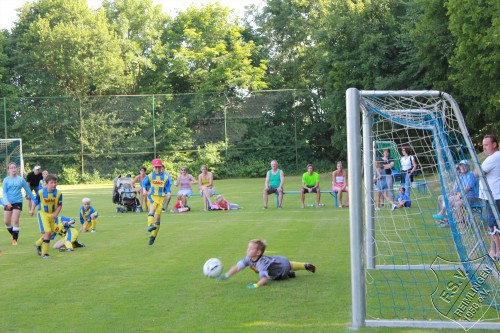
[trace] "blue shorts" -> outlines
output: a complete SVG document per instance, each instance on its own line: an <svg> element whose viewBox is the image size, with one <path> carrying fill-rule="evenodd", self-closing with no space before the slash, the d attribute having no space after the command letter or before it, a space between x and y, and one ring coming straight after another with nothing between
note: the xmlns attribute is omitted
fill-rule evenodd
<svg viewBox="0 0 500 333"><path fill-rule="evenodd" d="M377 180L377 187L378 191L382 191L389 188L388 187L388 186L385 175L381 179Z"/></svg>
<svg viewBox="0 0 500 333"><path fill-rule="evenodd" d="M498 225L492 210L492 207L488 201L485 202L486 206L486 210L487 222L490 234L498 234L499 228L498 230ZM496 200L495 201L495 205L497 209L497 210L500 214L500 199Z"/></svg>

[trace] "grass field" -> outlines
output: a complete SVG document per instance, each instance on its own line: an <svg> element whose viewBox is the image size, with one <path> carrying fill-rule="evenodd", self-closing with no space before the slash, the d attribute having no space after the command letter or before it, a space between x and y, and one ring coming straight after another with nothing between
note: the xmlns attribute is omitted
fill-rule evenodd
<svg viewBox="0 0 500 333"><path fill-rule="evenodd" d="M4 254L0 259L1 280L0 317L0 332L289 332L345 332L350 330L351 306L348 210L335 208L330 195L322 197L326 207L301 209L299 195L286 195L282 210L275 209L273 194L267 210L262 209L261 193L264 179L216 180L217 191L224 194L227 199L244 207L241 211L217 212L203 212L200 197L189 200L192 211L184 214L163 213L161 228L155 244L149 247L146 229L146 213L116 213L111 197L112 185L58 186L64 197L64 206L61 215L77 218L82 197L89 196L100 215L96 233L81 234L79 240L87 246L72 253L59 253L51 248L51 260L42 260L36 254L33 242L39 236L34 217L29 217L26 210L22 213L20 238L18 247L11 246L8 231L2 230L0 244ZM257 275L250 270L244 270L227 281L219 282L202 276L202 267L207 258L216 257L222 260L226 270L244 256L248 242L252 238L265 238L268 243L267 255L281 254L295 261L313 262L317 267L316 275L306 271L298 271L296 279L276 282L255 290L245 289L246 285L257 281ZM425 332L417 329L363 328L361 332ZM292 184L299 184L299 178L288 177L287 189L292 190ZM306 199L312 204L313 195ZM453 329L440 332L458 332Z"/></svg>

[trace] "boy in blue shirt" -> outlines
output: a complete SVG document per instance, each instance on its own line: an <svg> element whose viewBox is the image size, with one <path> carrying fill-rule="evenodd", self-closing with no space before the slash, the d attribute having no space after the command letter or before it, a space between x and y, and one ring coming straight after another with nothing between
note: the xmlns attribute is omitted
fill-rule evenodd
<svg viewBox="0 0 500 333"><path fill-rule="evenodd" d="M402 187L399 189L399 193L397 196L395 200L396 205L394 207L393 205L393 210L397 208L410 208L411 206L411 201L409 197L405 193L405 189L406 188Z"/></svg>

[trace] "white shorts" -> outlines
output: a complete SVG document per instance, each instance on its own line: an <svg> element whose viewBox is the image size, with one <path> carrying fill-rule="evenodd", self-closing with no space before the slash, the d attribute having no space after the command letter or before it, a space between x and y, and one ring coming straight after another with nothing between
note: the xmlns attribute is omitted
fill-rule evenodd
<svg viewBox="0 0 500 333"><path fill-rule="evenodd" d="M210 196L211 196L215 195L216 191L215 188L210 188L208 192ZM201 196L203 193L203 192L201 189L200 192Z"/></svg>
<svg viewBox="0 0 500 333"><path fill-rule="evenodd" d="M178 191L177 195L187 195L185 196L190 197L192 194L192 190L188 189L182 189Z"/></svg>

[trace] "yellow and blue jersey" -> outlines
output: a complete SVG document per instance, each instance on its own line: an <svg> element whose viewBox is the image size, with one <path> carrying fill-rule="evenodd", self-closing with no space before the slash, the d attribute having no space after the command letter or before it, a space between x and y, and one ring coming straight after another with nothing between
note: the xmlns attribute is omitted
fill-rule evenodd
<svg viewBox="0 0 500 333"><path fill-rule="evenodd" d="M50 214L54 213L58 206L62 206L62 193L56 189L52 192L48 192L47 188L42 188L44 189L39 190L37 194L36 198L34 202L38 207L39 212Z"/></svg>
<svg viewBox="0 0 500 333"><path fill-rule="evenodd" d="M85 206L83 204L80 208L80 212L79 215L80 219L80 223L83 224L87 221L88 223L91 219L91 215L97 212L96 211L92 206L91 207L90 205L88 210L85 210ZM96 219L98 216L98 214L96 214Z"/></svg>
<svg viewBox="0 0 500 333"><path fill-rule="evenodd" d="M43 189L46 185L46 182L43 178L42 181L41 179L39 183L38 190L39 190Z"/></svg>
<svg viewBox="0 0 500 333"><path fill-rule="evenodd" d="M153 172L145 178L142 183L142 187L149 189L149 196L154 196L152 195L163 197L171 191L171 179L170 175L166 172L162 172L161 174L157 174Z"/></svg>
<svg viewBox="0 0 500 333"><path fill-rule="evenodd" d="M70 228L74 228L72 224L68 224L73 221L75 221L71 218L66 217L64 216L60 216L55 219L55 224L56 226L51 238L52 241L56 236L56 235L63 236L67 233Z"/></svg>

